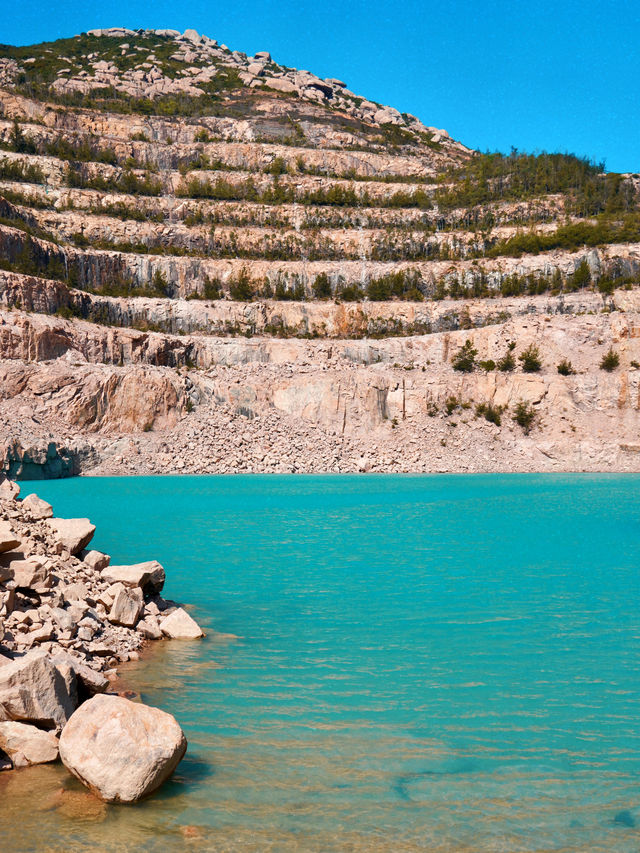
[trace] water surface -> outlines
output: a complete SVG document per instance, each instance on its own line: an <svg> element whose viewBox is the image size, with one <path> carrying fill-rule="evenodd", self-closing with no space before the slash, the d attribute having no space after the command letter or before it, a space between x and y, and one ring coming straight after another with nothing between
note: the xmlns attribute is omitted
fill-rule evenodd
<svg viewBox="0 0 640 853"><path fill-rule="evenodd" d="M122 563L158 557L168 572L166 595L193 604L192 613L211 632L203 642L163 643L145 664L126 674L147 701L173 712L186 730L190 750L174 779L155 797L133 808L101 805L61 768L47 767L0 776L0 836L5 850L405 851L637 851L640 847L640 737L639 476L476 475L472 476L260 476L79 479L23 485L23 495L33 488L61 515L88 515L98 526L94 544ZM236 642L218 637L214 632L237 634Z"/></svg>

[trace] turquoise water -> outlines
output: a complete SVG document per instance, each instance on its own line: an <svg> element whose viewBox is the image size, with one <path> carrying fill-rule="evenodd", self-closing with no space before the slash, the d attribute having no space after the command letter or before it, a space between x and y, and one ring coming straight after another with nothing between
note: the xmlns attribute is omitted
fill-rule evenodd
<svg viewBox="0 0 640 853"><path fill-rule="evenodd" d="M636 851L640 848L640 477L631 476L476 475L472 476L261 476L80 479L32 484L60 515L88 515L99 526L94 543L119 562L158 558L168 571L167 596L192 604L195 617L211 631L239 635L237 641L211 633L203 642L162 644L146 663L125 673L146 700L173 712L186 730L190 750L176 777L154 798L133 808L100 805L60 768L44 768L0 777L0 825L20 820L9 849L29 849L35 838L46 840L37 849L179 850Z"/></svg>

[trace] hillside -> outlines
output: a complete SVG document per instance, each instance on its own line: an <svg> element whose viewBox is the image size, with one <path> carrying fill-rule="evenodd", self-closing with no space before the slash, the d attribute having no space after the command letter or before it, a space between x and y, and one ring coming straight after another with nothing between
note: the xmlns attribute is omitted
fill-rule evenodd
<svg viewBox="0 0 640 853"><path fill-rule="evenodd" d="M454 470L640 470L638 411L640 400L640 175L607 174L600 165L567 154L480 154L417 118L353 93L344 82L281 66L265 51L250 58L195 32L107 30L29 47L0 46L0 458L10 473L55 476L68 472ZM461 364L458 355L468 339L471 358Z"/></svg>

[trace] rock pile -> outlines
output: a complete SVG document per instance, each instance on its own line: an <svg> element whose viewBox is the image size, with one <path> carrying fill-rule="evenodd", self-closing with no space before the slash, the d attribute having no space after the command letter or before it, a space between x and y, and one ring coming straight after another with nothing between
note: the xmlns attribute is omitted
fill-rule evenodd
<svg viewBox="0 0 640 853"><path fill-rule="evenodd" d="M88 519L55 519L50 505L33 494L19 501L19 486L8 480L0 481L0 771L63 759L67 768L99 796L108 801L131 802L151 792L171 774L186 751L186 740L176 720L167 713L107 693L119 662L138 659L138 651L145 641L166 638L196 639L204 633L184 609L161 597L166 572L156 560L134 565L111 566L109 555L87 549L96 528Z"/></svg>

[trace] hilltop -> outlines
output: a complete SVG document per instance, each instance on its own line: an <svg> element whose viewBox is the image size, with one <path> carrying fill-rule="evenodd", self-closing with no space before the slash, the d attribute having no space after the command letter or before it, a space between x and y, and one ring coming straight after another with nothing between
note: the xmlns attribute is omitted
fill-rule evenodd
<svg viewBox="0 0 640 853"><path fill-rule="evenodd" d="M342 81L279 65L266 50L250 57L193 31L107 29L29 47L0 46L0 414L6 471L51 476L74 471L395 470L638 470L637 417L640 388L637 285L640 272L640 176L605 173L603 165L566 154L480 154L420 119L355 93ZM461 370L457 360L468 339L472 357Z"/></svg>

